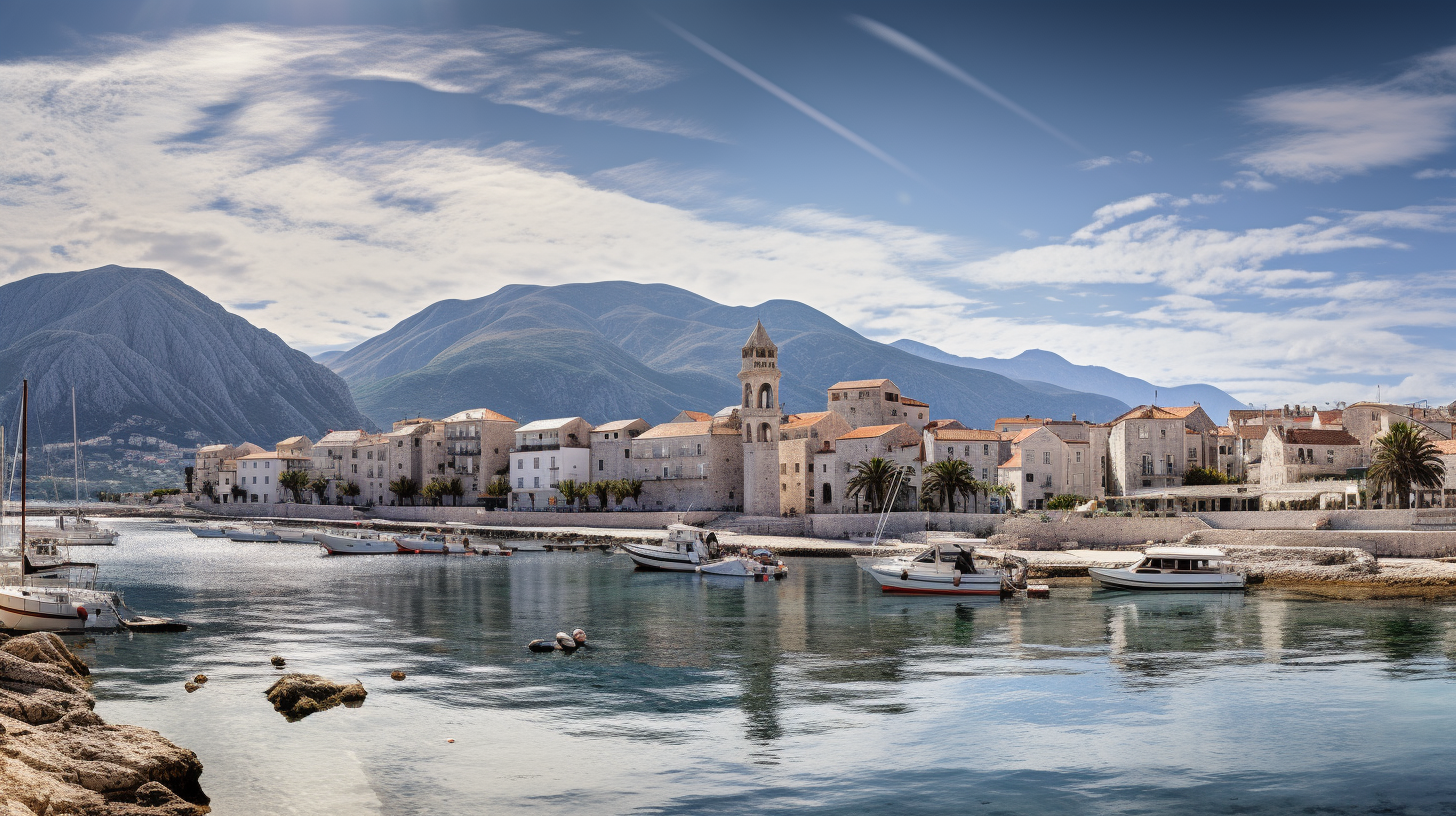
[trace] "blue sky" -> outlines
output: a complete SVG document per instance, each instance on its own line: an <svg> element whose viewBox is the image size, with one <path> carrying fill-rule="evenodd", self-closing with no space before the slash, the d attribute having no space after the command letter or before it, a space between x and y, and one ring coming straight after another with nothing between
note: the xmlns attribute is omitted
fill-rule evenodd
<svg viewBox="0 0 1456 816"><path fill-rule="evenodd" d="M1447 402L1456 397L1451 263L1456 202L1456 5L1436 4L955 3L0 3L0 148L0 277L119 263L163 267L306 351L354 344L439 298L481 296L507 283L624 279L673 283L725 302L747 305L778 296L806 301L876 339L914 338L962 355L1007 356L1036 347L1166 384L1209 381L1252 403L1325 402L1386 396Z"/></svg>

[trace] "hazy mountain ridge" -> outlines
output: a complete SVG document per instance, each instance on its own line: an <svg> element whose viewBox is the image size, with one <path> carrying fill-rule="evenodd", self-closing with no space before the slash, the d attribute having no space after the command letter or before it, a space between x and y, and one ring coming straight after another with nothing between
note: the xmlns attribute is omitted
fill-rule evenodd
<svg viewBox="0 0 1456 816"><path fill-rule="evenodd" d="M906 395L930 402L936 417L955 417L968 424L989 426L998 416L1032 414L1108 419L1127 409L1125 403L1102 395L1073 392L1046 394L998 374L931 361L871 340L802 303L775 299L751 308L726 306L673 286L614 281L550 287L511 285L481 299L440 301L332 360L329 365L349 382L362 409L381 425L407 415L443 416L467 408L487 406L523 421L546 417L580 415L594 422L638 416L662 422L683 409L712 410L738 403L740 350L756 320L762 320L779 347L782 404L790 411L824 410L826 387L839 380L892 377Z"/></svg>
<svg viewBox="0 0 1456 816"><path fill-rule="evenodd" d="M331 428L368 426L341 377L161 270L112 266L78 272L37 275L0 287L0 409L12 435L17 432L21 378L31 380L31 444L68 441L71 434L70 388L76 389L80 435L88 444L93 483L105 483L109 488L180 483L181 450L207 443L252 441L267 446L290 435L306 434L314 438Z"/></svg>
<svg viewBox="0 0 1456 816"><path fill-rule="evenodd" d="M1249 407L1231 395L1211 385L1158 386L1144 380L1124 375L1103 366L1073 364L1058 354L1038 349L1028 350L1012 358L980 358L956 356L929 345L902 338L889 345L928 359L974 369L990 371L1015 378L1033 388L1040 386L1105 394L1132 405L1153 403L1155 397L1161 405L1181 405L1200 404L1209 416L1221 424L1226 423L1229 410Z"/></svg>

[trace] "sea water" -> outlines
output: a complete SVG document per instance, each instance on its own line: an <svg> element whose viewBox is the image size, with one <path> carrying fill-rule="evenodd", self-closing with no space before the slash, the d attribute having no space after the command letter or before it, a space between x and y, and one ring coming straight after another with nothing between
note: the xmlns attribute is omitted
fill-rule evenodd
<svg viewBox="0 0 1456 816"><path fill-rule="evenodd" d="M1456 809L1456 605L1446 602L1321 600L1270 590L1231 595L1145 595L1056 586L1050 599L967 600L884 596L851 559L789 559L790 577L774 582L636 571L625 555L523 552L513 556L323 556L317 547L193 538L182 525L118 522L123 535L117 548L76 549L73 558L93 558L139 612L177 617L193 626L186 634L103 634L72 641L94 670L98 711L107 721L145 726L196 752L206 767L201 781L217 814L711 813L998 814L1449 813ZM265 699L275 653L287 658L287 669L365 683L368 700L287 723ZM526 642L577 627L587 630L591 646L572 655L529 653ZM200 672L211 681L190 695L182 683Z"/></svg>

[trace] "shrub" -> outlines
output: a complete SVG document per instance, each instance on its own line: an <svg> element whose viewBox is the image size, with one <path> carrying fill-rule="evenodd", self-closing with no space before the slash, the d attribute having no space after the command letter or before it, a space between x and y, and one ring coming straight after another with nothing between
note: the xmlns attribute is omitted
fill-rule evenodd
<svg viewBox="0 0 1456 816"><path fill-rule="evenodd" d="M1050 510L1071 510L1082 504L1086 503L1089 499L1080 495L1070 494L1060 494L1047 501L1045 507Z"/></svg>

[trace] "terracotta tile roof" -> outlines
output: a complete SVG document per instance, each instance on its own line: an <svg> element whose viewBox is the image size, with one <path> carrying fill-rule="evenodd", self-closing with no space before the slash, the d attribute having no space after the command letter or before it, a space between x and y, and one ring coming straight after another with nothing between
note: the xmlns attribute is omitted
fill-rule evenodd
<svg viewBox="0 0 1456 816"><path fill-rule="evenodd" d="M351 444L358 441L365 433L361 430L350 430L346 431L330 431L315 444L315 447L329 445L336 445Z"/></svg>
<svg viewBox="0 0 1456 816"><path fill-rule="evenodd" d="M1003 468L1018 468L1022 466L1022 459L1020 451L1015 451L1007 461L998 466L998 469Z"/></svg>
<svg viewBox="0 0 1456 816"><path fill-rule="evenodd" d="M800 414L791 415L788 422L781 424L781 430L786 430L797 429L807 427L832 415L832 412L825 411L821 412L808 412Z"/></svg>
<svg viewBox="0 0 1456 816"><path fill-rule="evenodd" d="M1324 445L1328 446L1351 445L1357 446L1362 443L1346 431L1326 429L1319 430L1305 429L1288 429L1285 434L1285 443L1292 445Z"/></svg>
<svg viewBox="0 0 1456 816"><path fill-rule="evenodd" d="M640 423L646 424L645 421L639 418L609 422L594 428L592 432L619 431L630 428L630 426Z"/></svg>
<svg viewBox="0 0 1456 816"><path fill-rule="evenodd" d="M908 405L915 407L929 407L927 403L900 395L900 400L901 404Z"/></svg>
<svg viewBox="0 0 1456 816"><path fill-rule="evenodd" d="M1185 435L1201 435L1199 432L1191 428L1185 428Z"/></svg>
<svg viewBox="0 0 1456 816"><path fill-rule="evenodd" d="M1028 428L1020 431L1011 440L1013 444L1019 443L1028 438L1039 430L1041 428Z"/></svg>
<svg viewBox="0 0 1456 816"><path fill-rule="evenodd" d="M1173 411L1186 410L1181 408L1169 409L1157 406L1141 405L1112 420L1110 424L1114 425L1125 420L1136 419L1181 419L1186 418L1187 414L1178 414Z"/></svg>
<svg viewBox="0 0 1456 816"><path fill-rule="evenodd" d="M1167 407L1163 407L1164 410L1181 418L1186 418L1194 412L1200 409L1201 406L1193 405L1195 406Z"/></svg>
<svg viewBox="0 0 1456 816"><path fill-rule="evenodd" d="M843 381L834 384L829 387L830 390L839 389L868 388L879 387L892 382L888 379L871 379L867 380Z"/></svg>
<svg viewBox="0 0 1456 816"><path fill-rule="evenodd" d="M1002 439L998 432L978 429L966 429L960 428L954 429L945 428L933 430L932 435L936 441L971 441L998 442Z"/></svg>
<svg viewBox="0 0 1456 816"><path fill-rule="evenodd" d="M1034 423L1039 425L1044 424L1047 420L1043 418L1029 417L1004 417L996 419L993 425L998 426L1004 424L1021 424Z"/></svg>
<svg viewBox="0 0 1456 816"><path fill-rule="evenodd" d="M292 447L301 444L311 444L309 439L305 436L300 435L296 436L290 437L278 443L278 446Z"/></svg>
<svg viewBox="0 0 1456 816"><path fill-rule="evenodd" d="M1317 411L1316 413L1321 423L1342 422L1343 414L1343 410L1333 410L1331 411Z"/></svg>
<svg viewBox="0 0 1456 816"><path fill-rule="evenodd" d="M952 419L940 419L936 420L932 420L926 423L923 430L932 431L943 429L964 429L964 426L959 421Z"/></svg>
<svg viewBox="0 0 1456 816"><path fill-rule="evenodd" d="M680 413L681 415L689 417L694 421L707 421L712 419L712 415L701 411L685 410Z"/></svg>
<svg viewBox="0 0 1456 816"><path fill-rule="evenodd" d="M1438 440L1433 443L1439 452L1443 455L1456 455L1456 440Z"/></svg>
<svg viewBox="0 0 1456 816"><path fill-rule="evenodd" d="M855 439L876 438L884 435L900 427L901 424L889 425L867 426L856 429L839 437L840 440Z"/></svg>
<svg viewBox="0 0 1456 816"><path fill-rule="evenodd" d="M268 452L264 453L256 453L236 458L247 460L276 459L283 458L281 455L275 452Z"/></svg>
<svg viewBox="0 0 1456 816"><path fill-rule="evenodd" d="M1234 436L1234 431L1228 426L1219 426L1215 431L1215 436Z"/></svg>
<svg viewBox="0 0 1456 816"><path fill-rule="evenodd" d="M707 435L712 432L712 421L707 421L665 423L656 426L638 436L637 440L691 436Z"/></svg>
<svg viewBox="0 0 1456 816"><path fill-rule="evenodd" d="M480 408L458 412L447 417L441 421L448 422L468 421L477 420L490 421L517 422L513 419L490 409Z"/></svg>
<svg viewBox="0 0 1456 816"><path fill-rule="evenodd" d="M1266 436L1269 430L1273 426L1257 425L1240 425L1237 430L1239 439L1261 439Z"/></svg>
<svg viewBox="0 0 1456 816"><path fill-rule="evenodd" d="M564 418L544 419L531 422L516 429L516 433L525 432L537 432L551 430L558 430L563 428L574 421L582 418L578 417L566 417ZM589 426L588 430L592 430Z"/></svg>

